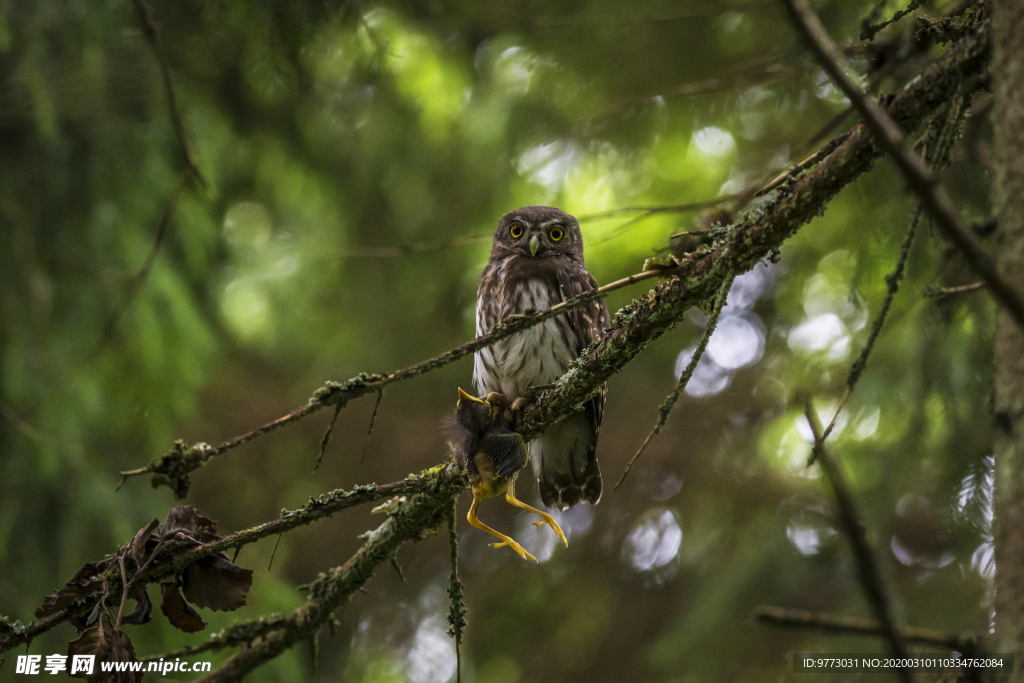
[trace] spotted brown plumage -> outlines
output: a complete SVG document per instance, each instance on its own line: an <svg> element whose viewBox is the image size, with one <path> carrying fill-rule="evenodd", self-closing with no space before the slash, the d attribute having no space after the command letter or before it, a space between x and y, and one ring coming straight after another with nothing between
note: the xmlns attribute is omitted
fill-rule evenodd
<svg viewBox="0 0 1024 683"><path fill-rule="evenodd" d="M490 258L480 278L476 311L477 335L483 335L507 315L545 309L598 286L584 265L582 237L576 218L556 208L530 205L511 212L501 218L493 242ZM476 353L473 378L479 393L499 392L513 400L530 396L532 388L548 385L562 375L585 348L603 336L610 322L605 302L597 299L518 333ZM544 504L564 510L582 501L597 503L603 490L596 449L606 395L606 384L579 412L570 415L529 443L530 458Z"/></svg>

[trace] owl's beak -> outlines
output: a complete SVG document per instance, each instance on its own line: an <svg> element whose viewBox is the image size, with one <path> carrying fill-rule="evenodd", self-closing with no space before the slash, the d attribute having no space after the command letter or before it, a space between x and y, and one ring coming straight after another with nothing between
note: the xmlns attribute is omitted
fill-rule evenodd
<svg viewBox="0 0 1024 683"><path fill-rule="evenodd" d="M538 235L532 235L530 238L528 243L531 254L531 256L535 256L538 250L540 245L540 241Z"/></svg>

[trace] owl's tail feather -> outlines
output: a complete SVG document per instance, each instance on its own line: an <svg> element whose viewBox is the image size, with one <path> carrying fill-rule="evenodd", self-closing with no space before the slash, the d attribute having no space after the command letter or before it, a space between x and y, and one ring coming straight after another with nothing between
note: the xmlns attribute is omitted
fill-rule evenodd
<svg viewBox="0 0 1024 683"><path fill-rule="evenodd" d="M582 472L545 472L539 482L539 489L544 506L559 508L559 510L565 510L581 502L598 504L603 491L603 483L595 449L591 448L587 454L586 465Z"/></svg>

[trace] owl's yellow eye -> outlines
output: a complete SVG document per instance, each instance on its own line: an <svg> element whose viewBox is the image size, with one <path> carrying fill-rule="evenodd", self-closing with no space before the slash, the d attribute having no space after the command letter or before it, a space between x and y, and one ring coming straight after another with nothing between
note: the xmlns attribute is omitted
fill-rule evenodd
<svg viewBox="0 0 1024 683"><path fill-rule="evenodd" d="M564 230L558 226L554 226L551 230L549 234L550 239L554 242L558 242L563 238L564 234Z"/></svg>
<svg viewBox="0 0 1024 683"><path fill-rule="evenodd" d="M522 236L523 232L523 227L518 223L513 223L510 228L510 236L515 239L517 239Z"/></svg>

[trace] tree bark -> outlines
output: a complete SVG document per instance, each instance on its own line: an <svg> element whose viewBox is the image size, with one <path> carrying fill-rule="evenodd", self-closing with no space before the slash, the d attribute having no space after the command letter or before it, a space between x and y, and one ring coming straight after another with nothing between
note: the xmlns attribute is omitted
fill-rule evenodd
<svg viewBox="0 0 1024 683"><path fill-rule="evenodd" d="M1024 336L1004 310L997 312L994 358L996 490L995 542L996 546L996 623L999 652L1014 653L1016 666L1011 681L1024 682L1024 520ZM993 46L992 81L994 97L994 127L995 169L994 204L999 227L998 267L1013 286L1024 288L1024 121L1024 0L997 0L993 6Z"/></svg>

